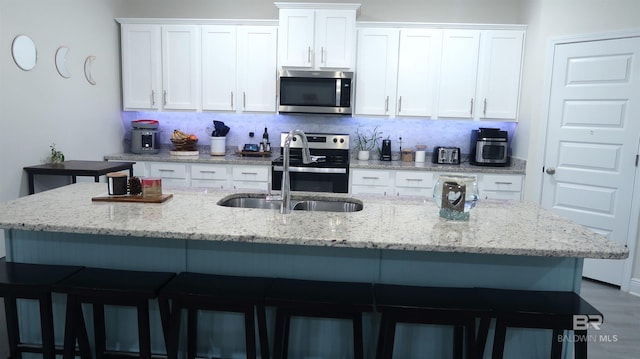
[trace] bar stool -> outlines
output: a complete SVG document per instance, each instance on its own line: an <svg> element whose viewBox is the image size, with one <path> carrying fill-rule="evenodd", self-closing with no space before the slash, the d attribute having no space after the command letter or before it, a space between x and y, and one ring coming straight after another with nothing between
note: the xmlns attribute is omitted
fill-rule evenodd
<svg viewBox="0 0 640 359"><path fill-rule="evenodd" d="M291 317L331 318L348 319L352 321L353 331L354 359L364 359L362 319L363 312L373 312L372 285L367 283L333 282L276 278L266 293L265 304L276 308L276 321L274 345L274 359L286 359L288 355L289 331Z"/></svg>
<svg viewBox="0 0 640 359"><path fill-rule="evenodd" d="M187 325L187 359L195 359L197 352L197 311L204 310L244 313L245 325L245 337L247 358L255 359L257 354L255 332L255 321L254 308L257 313L257 317L261 357L265 359L269 359L269 349L264 300L265 292L272 280L271 278L232 276L218 275L188 272L183 272L171 280L159 293L159 301L162 311L170 313L170 319L169 332L166 338L168 359L177 359L181 310L186 309L188 314Z"/></svg>
<svg viewBox="0 0 640 359"><path fill-rule="evenodd" d="M382 284L374 284L374 294L376 311L381 314L377 354L378 359L392 359L395 336L396 323L432 324L452 326L454 331L453 352L453 358L479 358L484 349L488 328L489 309L484 306L476 300L476 292L471 288L426 287ZM481 318L478 338L476 336L476 318Z"/></svg>
<svg viewBox="0 0 640 359"><path fill-rule="evenodd" d="M76 340L79 346L82 359L90 359L88 339L81 304L86 303L92 304L95 341L95 358L99 359L107 356L116 354L106 350L106 341L104 307L106 305L137 307L137 313L139 344L139 353L137 353L140 358L147 359L151 357L150 327L149 318L149 306L148 301L156 297L161 287L174 277L176 273L120 270L93 268L84 268L73 275L61 281L54 288L54 292L67 293L67 316L65 328L64 347L64 359L72 359ZM169 319L161 312L161 316L164 328Z"/></svg>
<svg viewBox="0 0 640 359"><path fill-rule="evenodd" d="M52 307L52 288L54 284L80 270L83 267L77 266L51 265L6 262L6 258L1 258L0 263L0 297L4 298L9 349L10 358L21 358L22 353L41 353L44 359L54 359L56 353L62 353L62 350L56 350L55 343ZM42 345L21 343L17 308L17 299L34 299L39 302L42 339Z"/></svg>
<svg viewBox="0 0 640 359"><path fill-rule="evenodd" d="M603 318L602 313L583 299L577 294L573 292L488 289L479 289L479 299L492 307L493 315L496 319L496 325L493 348L492 358L498 359L503 357L507 327L549 329L553 331L550 359L561 359L563 343L559 338L563 338L564 330L573 330L578 337L586 338L588 321L584 323L584 329L574 330L574 315L580 315L587 319L592 319L601 323ZM575 359L587 359L587 339L578 341L574 340Z"/></svg>

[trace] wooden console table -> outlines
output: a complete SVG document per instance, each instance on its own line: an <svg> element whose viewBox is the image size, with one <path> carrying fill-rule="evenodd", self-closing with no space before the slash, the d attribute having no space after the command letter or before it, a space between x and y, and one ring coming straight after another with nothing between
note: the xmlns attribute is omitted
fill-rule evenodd
<svg viewBox="0 0 640 359"><path fill-rule="evenodd" d="M70 176L72 179L72 183L76 183L77 176L91 176L95 178L95 182L99 182L99 177L111 172L115 172L129 169L129 175L133 177L133 166L136 162L122 162L100 161L69 160L58 164L51 163L33 166L24 167L23 169L27 172L28 178L29 194L35 194L34 181L34 175L55 175Z"/></svg>

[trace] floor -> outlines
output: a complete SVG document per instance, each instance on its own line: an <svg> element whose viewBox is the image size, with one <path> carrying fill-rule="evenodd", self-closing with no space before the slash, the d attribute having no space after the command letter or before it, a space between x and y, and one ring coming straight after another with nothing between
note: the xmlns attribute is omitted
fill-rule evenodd
<svg viewBox="0 0 640 359"><path fill-rule="evenodd" d="M622 292L616 288L589 280L584 280L581 295L604 314L604 322L600 331L590 330L588 334L593 335L588 347L589 358L598 359L604 358L627 359L635 359L640 358L640 297L635 296ZM6 329L4 314L4 310L0 310L0 359L4 359L8 357Z"/></svg>

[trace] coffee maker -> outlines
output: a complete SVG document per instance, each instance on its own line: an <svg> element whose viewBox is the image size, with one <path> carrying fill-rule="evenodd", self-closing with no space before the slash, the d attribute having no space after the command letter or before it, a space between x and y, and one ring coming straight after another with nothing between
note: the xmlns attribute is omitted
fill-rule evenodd
<svg viewBox="0 0 640 359"><path fill-rule="evenodd" d="M391 141L390 139L386 139L382 141L381 153L380 160L385 161L391 161L392 158L391 153L392 152L391 147Z"/></svg>

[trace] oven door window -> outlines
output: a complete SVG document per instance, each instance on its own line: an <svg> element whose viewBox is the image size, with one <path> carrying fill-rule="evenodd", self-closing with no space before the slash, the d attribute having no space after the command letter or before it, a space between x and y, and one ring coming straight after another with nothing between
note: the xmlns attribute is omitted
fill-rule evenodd
<svg viewBox="0 0 640 359"><path fill-rule="evenodd" d="M288 106L307 106L332 107L336 107L336 79L330 78L315 78L281 77L280 94L280 104Z"/></svg>
<svg viewBox="0 0 640 359"><path fill-rule="evenodd" d="M319 173L290 172L290 186L292 191L324 192L331 193L348 193L348 173L344 174ZM281 190L282 171L272 171L272 190Z"/></svg>

